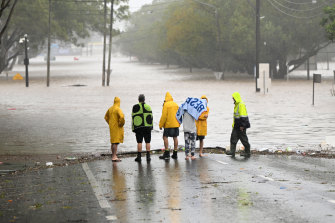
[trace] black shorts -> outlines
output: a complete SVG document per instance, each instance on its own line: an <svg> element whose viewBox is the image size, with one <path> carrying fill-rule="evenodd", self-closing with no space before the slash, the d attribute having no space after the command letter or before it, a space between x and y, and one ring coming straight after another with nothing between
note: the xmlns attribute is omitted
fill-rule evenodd
<svg viewBox="0 0 335 223"><path fill-rule="evenodd" d="M176 128L164 128L163 136L168 137L175 137L179 136L179 129L178 127Z"/></svg>
<svg viewBox="0 0 335 223"><path fill-rule="evenodd" d="M147 127L143 128L140 128L135 130L137 143L142 143L143 141L143 137L145 141L145 143L150 143L151 141L151 128L146 128Z"/></svg>
<svg viewBox="0 0 335 223"><path fill-rule="evenodd" d="M198 136L197 134L196 140L201 140L205 139L205 136Z"/></svg>

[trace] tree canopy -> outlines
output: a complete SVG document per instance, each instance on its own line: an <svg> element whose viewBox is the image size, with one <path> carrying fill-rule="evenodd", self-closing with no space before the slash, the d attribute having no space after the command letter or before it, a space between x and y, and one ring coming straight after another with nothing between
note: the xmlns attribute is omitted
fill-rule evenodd
<svg viewBox="0 0 335 223"><path fill-rule="evenodd" d="M92 32L97 32L102 33L104 29L104 0L78 0L74 1L66 0L26 0L22 1L18 1L15 7L9 26L1 37L1 43L2 47L0 53L0 71L9 66L9 62L17 56L23 50L18 41L26 33L29 38L29 54L34 55L38 54L46 44L48 33L48 28L49 8L50 10L51 23L50 25L52 42L56 41L60 41L77 45L79 44L78 40L88 38ZM128 17L128 0L114 0L114 20L121 20ZM110 7L108 7L108 16L110 15ZM5 13L9 14L8 8ZM111 1L107 0L107 4Z"/></svg>
<svg viewBox="0 0 335 223"><path fill-rule="evenodd" d="M256 0L185 0L181 1L167 0L161 0L145 6L133 14L126 31L121 36L119 43L123 52L135 56L142 61L165 63L169 64L173 63L183 66L207 68L218 70L218 61L222 71L245 72L253 75L255 63L255 29L256 25L255 18L255 10ZM260 14L261 45L260 62L270 63L273 75L278 78L283 78L290 65L290 70L294 70L328 44L329 40L325 38L324 31L319 22L322 16L323 8L329 4L327 1L320 1L303 4L296 4L300 2L289 1L270 0L261 2Z"/></svg>
<svg viewBox="0 0 335 223"><path fill-rule="evenodd" d="M324 11L326 15L326 17L322 19L321 24L324 27L327 34L327 38L328 36L329 40L334 41L335 39L335 3L333 6L329 6L324 9Z"/></svg>

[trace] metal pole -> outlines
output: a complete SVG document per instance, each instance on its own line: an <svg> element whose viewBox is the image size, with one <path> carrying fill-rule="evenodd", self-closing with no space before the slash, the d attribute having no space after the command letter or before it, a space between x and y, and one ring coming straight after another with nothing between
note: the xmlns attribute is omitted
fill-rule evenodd
<svg viewBox="0 0 335 223"><path fill-rule="evenodd" d="M105 57L106 51L106 29L107 11L106 0L104 0L104 32L103 49L103 59L102 76L102 86L105 86L105 59L106 55Z"/></svg>
<svg viewBox="0 0 335 223"><path fill-rule="evenodd" d="M264 94L265 96L265 86L266 88L265 81L265 71L263 71L263 82Z"/></svg>
<svg viewBox="0 0 335 223"><path fill-rule="evenodd" d="M256 63L256 75L255 80L256 92L260 92L259 91L257 84L257 78L259 78L259 54L260 46L259 42L260 38L260 0L256 0L256 53L255 57Z"/></svg>
<svg viewBox="0 0 335 223"><path fill-rule="evenodd" d="M26 85L26 87L29 87L29 78L28 69L29 61L28 57L27 42L27 35L24 36L25 40L25 60L24 58L25 69Z"/></svg>
<svg viewBox="0 0 335 223"><path fill-rule="evenodd" d="M314 74L313 76L313 95L312 104L314 107L314 83L315 85L314 78Z"/></svg>
<svg viewBox="0 0 335 223"><path fill-rule="evenodd" d="M216 8L215 11L216 23L218 35L218 40L219 56L218 54L219 58L218 62L219 67L219 71L222 72L222 76L221 79L224 79L223 69L222 65L223 53L223 49L221 41L221 31L219 21L218 11Z"/></svg>
<svg viewBox="0 0 335 223"><path fill-rule="evenodd" d="M309 57L307 60L307 80L310 80L310 66L308 65L310 65L309 61Z"/></svg>
<svg viewBox="0 0 335 223"><path fill-rule="evenodd" d="M50 48L51 42L51 27L50 29L51 23L51 0L49 0L49 10L48 27L48 44L47 61L47 87L51 86L50 85L50 50L51 46Z"/></svg>
<svg viewBox="0 0 335 223"><path fill-rule="evenodd" d="M107 78L107 86L109 86L110 78L111 69L110 71L111 58L112 44L112 38L113 22L113 14L114 0L111 0L111 7L110 24L110 28L109 32L110 30L109 37L109 48L108 61Z"/></svg>

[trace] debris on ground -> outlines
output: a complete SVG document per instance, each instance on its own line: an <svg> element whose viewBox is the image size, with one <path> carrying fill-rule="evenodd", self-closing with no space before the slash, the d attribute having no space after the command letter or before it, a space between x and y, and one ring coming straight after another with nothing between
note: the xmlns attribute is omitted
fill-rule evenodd
<svg viewBox="0 0 335 223"><path fill-rule="evenodd" d="M70 161L77 160L77 158L75 157L65 157L65 160Z"/></svg>

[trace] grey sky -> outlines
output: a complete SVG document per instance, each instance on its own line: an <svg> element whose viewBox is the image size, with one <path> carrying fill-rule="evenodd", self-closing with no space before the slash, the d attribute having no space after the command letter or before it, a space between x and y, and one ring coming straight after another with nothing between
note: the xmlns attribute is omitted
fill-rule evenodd
<svg viewBox="0 0 335 223"><path fill-rule="evenodd" d="M129 4L130 10L131 12L136 11L140 9L142 5L147 4L153 3L152 2L152 0L129 0Z"/></svg>

